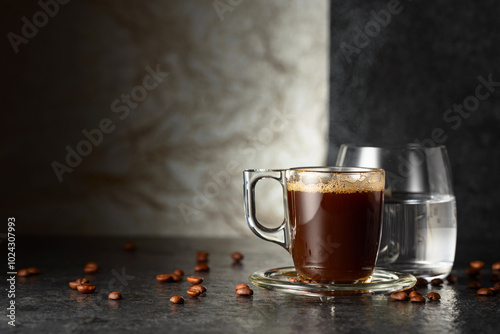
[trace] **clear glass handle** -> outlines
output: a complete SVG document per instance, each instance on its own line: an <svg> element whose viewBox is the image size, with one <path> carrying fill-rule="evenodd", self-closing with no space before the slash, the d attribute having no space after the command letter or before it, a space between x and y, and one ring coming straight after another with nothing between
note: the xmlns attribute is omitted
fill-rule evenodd
<svg viewBox="0 0 500 334"><path fill-rule="evenodd" d="M287 210L286 178L284 170L279 170L259 169L257 170L246 170L243 172L244 184L244 193L245 215L248 225L254 234L267 241L276 243L288 250L289 244L288 232L287 228L288 224L287 217L288 217ZM266 178L275 179L282 185L283 191L283 201L285 208L285 216L284 220L280 226L276 228L268 228L259 223L256 217L255 192L255 187L259 181Z"/></svg>

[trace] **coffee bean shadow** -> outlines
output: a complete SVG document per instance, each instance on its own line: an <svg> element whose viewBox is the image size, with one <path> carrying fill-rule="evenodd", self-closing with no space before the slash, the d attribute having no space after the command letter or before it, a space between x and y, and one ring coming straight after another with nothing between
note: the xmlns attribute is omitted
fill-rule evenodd
<svg viewBox="0 0 500 334"><path fill-rule="evenodd" d="M232 263L231 268L236 271L241 271L243 269L244 265L241 263Z"/></svg>
<svg viewBox="0 0 500 334"><path fill-rule="evenodd" d="M238 304L245 305L252 304L253 302L253 296L240 296L236 295L235 298Z"/></svg>
<svg viewBox="0 0 500 334"><path fill-rule="evenodd" d="M116 300L108 300L108 305L109 309L115 310L120 308L120 302Z"/></svg>

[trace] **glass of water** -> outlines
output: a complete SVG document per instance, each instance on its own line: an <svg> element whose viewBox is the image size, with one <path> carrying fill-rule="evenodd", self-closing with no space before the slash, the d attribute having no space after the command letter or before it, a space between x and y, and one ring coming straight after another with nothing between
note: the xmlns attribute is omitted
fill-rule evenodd
<svg viewBox="0 0 500 334"><path fill-rule="evenodd" d="M385 199L383 225L377 266L385 269L411 273L417 277L434 278L443 278L451 271L455 255L457 232L456 203L452 187L451 171L445 146L430 147L414 144L385 147L359 146L351 144L343 144L340 148L336 162L337 166L349 166L383 168L386 172Z"/></svg>

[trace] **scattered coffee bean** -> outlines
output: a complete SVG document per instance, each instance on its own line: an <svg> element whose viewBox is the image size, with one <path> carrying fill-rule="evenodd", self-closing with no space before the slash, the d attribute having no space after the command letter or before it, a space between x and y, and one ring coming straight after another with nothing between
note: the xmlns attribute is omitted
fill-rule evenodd
<svg viewBox="0 0 500 334"><path fill-rule="evenodd" d="M231 256L233 260L235 263L239 263L244 257L240 252L233 252Z"/></svg>
<svg viewBox="0 0 500 334"><path fill-rule="evenodd" d="M457 282L457 278L456 275L450 273L446 278L446 280L447 280L449 284L455 284Z"/></svg>
<svg viewBox="0 0 500 334"><path fill-rule="evenodd" d="M170 274L159 274L161 275L157 275L156 278L158 282L168 282L172 281L172 275Z"/></svg>
<svg viewBox="0 0 500 334"><path fill-rule="evenodd" d="M77 286L77 290L83 294L89 294L94 292L96 287L93 285L86 283L84 283Z"/></svg>
<svg viewBox="0 0 500 334"><path fill-rule="evenodd" d="M84 272L88 274L93 274L97 273L97 272L99 268L98 264L95 262L90 262L86 264L84 268Z"/></svg>
<svg viewBox="0 0 500 334"><path fill-rule="evenodd" d="M493 294L495 294L499 291L493 287L491 287L487 288L491 290Z"/></svg>
<svg viewBox="0 0 500 334"><path fill-rule="evenodd" d="M471 261L470 263L470 267L478 270L482 269L485 265L486 264L482 261Z"/></svg>
<svg viewBox="0 0 500 334"><path fill-rule="evenodd" d="M253 295L253 291L252 289L243 287L235 291L238 296L249 296Z"/></svg>
<svg viewBox="0 0 500 334"><path fill-rule="evenodd" d="M205 251L198 251L197 254L197 261L200 262L208 262L208 259L209 253Z"/></svg>
<svg viewBox="0 0 500 334"><path fill-rule="evenodd" d="M469 288L476 289L478 289L482 286L481 285L480 283L476 281L473 281L468 284Z"/></svg>
<svg viewBox="0 0 500 334"><path fill-rule="evenodd" d="M500 271L500 262L497 262L493 263L491 269L492 267L492 270L496 271Z"/></svg>
<svg viewBox="0 0 500 334"><path fill-rule="evenodd" d="M489 290L491 289L486 288L482 288L478 290L477 289L477 294L483 296L489 296L493 295L493 291Z"/></svg>
<svg viewBox="0 0 500 334"><path fill-rule="evenodd" d="M470 267L472 268L467 268L466 270L466 274L469 276L478 276L480 275L480 271L478 269L474 268Z"/></svg>
<svg viewBox="0 0 500 334"><path fill-rule="evenodd" d="M429 282L425 279L420 277L419 278L418 277L415 285L418 286L427 286Z"/></svg>
<svg viewBox="0 0 500 334"><path fill-rule="evenodd" d="M408 296L411 298L415 296L421 296L421 293L417 291L412 291Z"/></svg>
<svg viewBox="0 0 500 334"><path fill-rule="evenodd" d="M188 276L187 279L188 282L195 285L197 284L201 284L203 281L204 280L203 277L193 276Z"/></svg>
<svg viewBox="0 0 500 334"><path fill-rule="evenodd" d="M36 267L30 267L26 269L30 275L35 275L40 274L40 270Z"/></svg>
<svg viewBox="0 0 500 334"><path fill-rule="evenodd" d="M200 284L196 284L198 285L194 285L189 289L194 290L200 291L200 294L206 292L206 287Z"/></svg>
<svg viewBox="0 0 500 334"><path fill-rule="evenodd" d="M410 298L410 302L415 303L425 303L425 298L423 296L419 295L415 296Z"/></svg>
<svg viewBox="0 0 500 334"><path fill-rule="evenodd" d="M172 273L182 277L183 275L184 277L184 273L183 270L179 269L177 269Z"/></svg>
<svg viewBox="0 0 500 334"><path fill-rule="evenodd" d="M82 282L82 279L80 278L75 281L75 282L79 284L83 283Z"/></svg>
<svg viewBox="0 0 500 334"><path fill-rule="evenodd" d="M394 300L400 301L404 301L408 300L409 297L408 296L405 292L401 291L402 292L395 292L390 295L390 298Z"/></svg>
<svg viewBox="0 0 500 334"><path fill-rule="evenodd" d="M249 288L248 284L244 283L239 283L241 284L236 285L235 290L237 290L243 288Z"/></svg>
<svg viewBox="0 0 500 334"><path fill-rule="evenodd" d="M291 282L300 282L300 280L294 277L289 277L288 281L289 280Z"/></svg>
<svg viewBox="0 0 500 334"><path fill-rule="evenodd" d="M122 297L121 293L114 291L116 292L112 292L108 295L108 299L115 300L123 299L122 298Z"/></svg>
<svg viewBox="0 0 500 334"><path fill-rule="evenodd" d="M21 269L17 271L17 276L20 277L26 277L30 275L29 271L26 269Z"/></svg>
<svg viewBox="0 0 500 334"><path fill-rule="evenodd" d="M174 304L183 304L184 302L184 298L182 296L176 295L170 298L170 302L172 302Z"/></svg>
<svg viewBox="0 0 500 334"><path fill-rule="evenodd" d="M432 286L439 286L443 284L445 282L442 279L438 278L431 280L431 282L430 282Z"/></svg>
<svg viewBox="0 0 500 334"><path fill-rule="evenodd" d="M86 278L82 278L81 280L80 278L80 283L89 283L89 280Z"/></svg>
<svg viewBox="0 0 500 334"><path fill-rule="evenodd" d="M80 283L74 282L69 282L69 285L71 289L76 290L78 285L80 285Z"/></svg>
<svg viewBox="0 0 500 334"><path fill-rule="evenodd" d="M199 263L194 267L194 271L197 272L207 272L211 269L209 267L206 263Z"/></svg>
<svg viewBox="0 0 500 334"><path fill-rule="evenodd" d="M198 290L192 289L188 289L190 290L187 290L187 294L190 296L195 297L199 296L202 293Z"/></svg>
<svg viewBox="0 0 500 334"><path fill-rule="evenodd" d="M180 282L182 280L181 276L178 275L174 273L172 274L171 275L171 281L176 282Z"/></svg>
<svg viewBox="0 0 500 334"><path fill-rule="evenodd" d="M439 293L434 292L430 292L427 296L428 299L432 301L436 301L441 299L441 297Z"/></svg>
<svg viewBox="0 0 500 334"><path fill-rule="evenodd" d="M123 245L123 249L127 251L135 251L136 249L136 244L133 242L132 242L128 241L130 242L125 242Z"/></svg>

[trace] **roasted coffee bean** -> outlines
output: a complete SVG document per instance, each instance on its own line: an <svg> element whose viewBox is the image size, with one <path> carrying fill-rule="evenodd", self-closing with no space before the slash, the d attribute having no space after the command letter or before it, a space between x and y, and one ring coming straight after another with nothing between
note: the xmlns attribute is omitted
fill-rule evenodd
<svg viewBox="0 0 500 334"><path fill-rule="evenodd" d="M442 285L444 281L442 279L438 278L431 280L431 282L430 282L432 286L438 286Z"/></svg>
<svg viewBox="0 0 500 334"><path fill-rule="evenodd" d="M97 272L99 268L98 264L95 262L90 262L86 264L84 268L84 272L88 274L93 274L97 273Z"/></svg>
<svg viewBox="0 0 500 334"><path fill-rule="evenodd" d="M197 261L200 262L207 262L208 260L209 253L205 251L198 251L197 254Z"/></svg>
<svg viewBox="0 0 500 334"><path fill-rule="evenodd" d="M409 289L402 291L408 295L412 292L417 291L417 290L416 286L414 286L410 288Z"/></svg>
<svg viewBox="0 0 500 334"><path fill-rule="evenodd" d="M17 276L20 277L26 277L30 275L29 271L26 269L21 269L17 271Z"/></svg>
<svg viewBox="0 0 500 334"><path fill-rule="evenodd" d="M86 283L84 283L77 286L77 290L83 294L89 294L94 292L96 287L93 285Z"/></svg>
<svg viewBox="0 0 500 334"><path fill-rule="evenodd" d="M237 290L243 288L249 288L248 284L244 283L239 283L241 284L236 285L235 290Z"/></svg>
<svg viewBox="0 0 500 334"><path fill-rule="evenodd" d="M492 270L496 271L500 271L500 262L497 262L493 263L491 269L492 267Z"/></svg>
<svg viewBox="0 0 500 334"><path fill-rule="evenodd" d="M69 282L69 284L70 288L76 290L78 285L80 285L80 283L74 282Z"/></svg>
<svg viewBox="0 0 500 334"><path fill-rule="evenodd" d="M172 302L174 304L183 304L184 302L184 298L182 296L176 295L170 298L170 302Z"/></svg>
<svg viewBox="0 0 500 334"><path fill-rule="evenodd" d="M289 277L288 281L289 280L291 282L300 282L299 279L298 279L294 277Z"/></svg>
<svg viewBox="0 0 500 334"><path fill-rule="evenodd" d="M30 275L35 275L40 274L40 270L36 267L30 267L26 269Z"/></svg>
<svg viewBox="0 0 500 334"><path fill-rule="evenodd" d="M419 278L418 277L415 285L420 287L427 286L429 282L425 279L420 277Z"/></svg>
<svg viewBox="0 0 500 334"><path fill-rule="evenodd" d="M86 278L82 278L80 282L81 283L89 283L89 280Z"/></svg>
<svg viewBox="0 0 500 334"><path fill-rule="evenodd" d="M476 281L473 281L468 284L469 288L476 289L478 289L482 286L481 285L480 283Z"/></svg>
<svg viewBox="0 0 500 334"><path fill-rule="evenodd" d="M197 290L201 292L199 293L205 293L206 291L206 287L200 284L196 284L198 285L194 285L189 289L193 290Z"/></svg>
<svg viewBox="0 0 500 334"><path fill-rule="evenodd" d="M171 282L172 280L172 275L170 274L159 274L161 275L157 275L156 278L158 282Z"/></svg>
<svg viewBox="0 0 500 334"><path fill-rule="evenodd" d="M179 269L177 269L172 273L182 277L183 275L184 277L184 273L183 270Z"/></svg>
<svg viewBox="0 0 500 334"><path fill-rule="evenodd" d="M171 275L171 280L174 282L180 282L182 280L181 276L178 275L174 273L172 274Z"/></svg>
<svg viewBox="0 0 500 334"><path fill-rule="evenodd" d="M500 282L496 282L494 285L494 287L496 290L500 290Z"/></svg>
<svg viewBox="0 0 500 334"><path fill-rule="evenodd" d="M136 244L133 242L132 242L128 241L130 242L125 242L123 245L123 249L127 251L135 251L136 249Z"/></svg>
<svg viewBox="0 0 500 334"><path fill-rule="evenodd" d="M235 291L238 296L249 296L253 295L253 291L252 289L243 287Z"/></svg>
<svg viewBox="0 0 500 334"><path fill-rule="evenodd" d="M493 295L493 291L489 290L491 289L486 288L482 288L478 290L477 289L477 294L483 296L489 296Z"/></svg>
<svg viewBox="0 0 500 334"><path fill-rule="evenodd" d="M480 271L478 269L474 268L470 267L472 268L467 268L466 270L466 274L469 276L478 276L480 275Z"/></svg>
<svg viewBox="0 0 500 334"><path fill-rule="evenodd" d="M187 279L188 282L192 284L201 284L203 281L204 280L203 277L193 276L188 276Z"/></svg>
<svg viewBox="0 0 500 334"><path fill-rule="evenodd" d="M408 296L411 298L415 296L421 296L421 293L417 291L412 291L414 292L411 292Z"/></svg>
<svg viewBox="0 0 500 334"><path fill-rule="evenodd" d="M405 292L401 291L402 292L395 292L390 295L390 298L394 300L400 301L404 301L408 300L409 297L408 296Z"/></svg>
<svg viewBox="0 0 500 334"><path fill-rule="evenodd" d="M430 292L427 296L428 299L432 301L436 301L441 299L441 297L439 293L434 292Z"/></svg>
<svg viewBox="0 0 500 334"><path fill-rule="evenodd" d="M187 294L190 296L195 297L200 295L202 293L198 290L192 289L188 289L190 290L187 290Z"/></svg>
<svg viewBox="0 0 500 334"><path fill-rule="evenodd" d="M121 293L114 291L116 292L112 292L108 295L108 299L115 300L123 299L122 298L122 297Z"/></svg>
<svg viewBox="0 0 500 334"><path fill-rule="evenodd" d="M244 257L240 252L233 252L231 256L233 260L235 263L239 263Z"/></svg>
<svg viewBox="0 0 500 334"><path fill-rule="evenodd" d="M495 294L499 291L493 287L489 287L488 289L490 289L493 293L494 294Z"/></svg>
<svg viewBox="0 0 500 334"><path fill-rule="evenodd" d="M415 303L425 303L425 298L423 296L419 295L415 296L410 298L410 302Z"/></svg>
<svg viewBox="0 0 500 334"><path fill-rule="evenodd" d="M470 267L478 270L482 269L485 265L486 264L482 261L471 261L470 263Z"/></svg>
<svg viewBox="0 0 500 334"><path fill-rule="evenodd" d="M82 282L82 279L80 278L75 281L75 282L79 284L83 283Z"/></svg>
<svg viewBox="0 0 500 334"><path fill-rule="evenodd" d="M209 266L205 263L201 263L197 264L194 268L194 271L197 272L208 272L210 270Z"/></svg>
<svg viewBox="0 0 500 334"><path fill-rule="evenodd" d="M450 273L446 278L446 280L447 280L449 284L455 284L457 282L457 278L456 275Z"/></svg>

